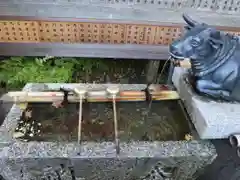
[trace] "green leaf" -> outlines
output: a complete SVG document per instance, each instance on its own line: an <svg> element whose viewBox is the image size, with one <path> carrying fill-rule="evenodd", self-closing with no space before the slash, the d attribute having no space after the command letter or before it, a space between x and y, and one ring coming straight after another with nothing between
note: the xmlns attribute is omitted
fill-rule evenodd
<svg viewBox="0 0 240 180"><path fill-rule="evenodd" d="M108 69L108 67L103 61L98 59L80 58L63 57L58 58L54 57L12 57L6 60L0 61L0 82L6 82L9 87L18 87L24 85L25 83L32 82L40 83L43 82L70 82L74 81L73 77L73 73L80 72L75 74L78 74L84 72L90 73L96 69Z"/></svg>

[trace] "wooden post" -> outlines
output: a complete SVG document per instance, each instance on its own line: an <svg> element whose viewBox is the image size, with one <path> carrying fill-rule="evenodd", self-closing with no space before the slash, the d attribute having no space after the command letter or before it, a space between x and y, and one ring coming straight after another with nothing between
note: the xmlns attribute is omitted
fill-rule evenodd
<svg viewBox="0 0 240 180"><path fill-rule="evenodd" d="M150 83L153 84L151 83L155 84L157 80L158 72L160 64L160 60L153 60L149 61L149 62L146 69L146 83Z"/></svg>

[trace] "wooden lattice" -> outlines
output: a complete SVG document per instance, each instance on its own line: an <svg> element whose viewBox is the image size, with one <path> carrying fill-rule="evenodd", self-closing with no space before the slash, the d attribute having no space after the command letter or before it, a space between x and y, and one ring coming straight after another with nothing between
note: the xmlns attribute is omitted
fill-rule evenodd
<svg viewBox="0 0 240 180"><path fill-rule="evenodd" d="M117 24L97 23L84 23L62 22L48 22L26 21L0 21L0 32L1 42L53 42L76 43L93 43L116 44L159 44L166 45L170 43L173 39L181 35L181 27L148 26L142 25Z"/></svg>
<svg viewBox="0 0 240 180"><path fill-rule="evenodd" d="M28 21L0 21L0 42L52 42L75 43L92 43L115 44L138 44L161 45L167 45L180 36L182 31L182 27L172 26L166 26L148 25L138 24L140 25L122 24L99 23L75 22L56 22ZM240 35L240 30L235 30L227 32Z"/></svg>
<svg viewBox="0 0 240 180"><path fill-rule="evenodd" d="M23 42L21 41L28 42L34 42L39 41L39 34L38 27L38 23L33 21L0 21L0 36L1 42Z"/></svg>

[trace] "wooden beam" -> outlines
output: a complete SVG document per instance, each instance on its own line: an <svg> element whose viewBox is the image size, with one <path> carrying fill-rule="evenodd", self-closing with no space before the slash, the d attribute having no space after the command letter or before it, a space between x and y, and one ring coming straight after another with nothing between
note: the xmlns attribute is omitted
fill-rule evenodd
<svg viewBox="0 0 240 180"><path fill-rule="evenodd" d="M113 24L126 24L137 25L141 24L153 26L157 26L176 27L184 27L184 24L182 23L159 22L143 21L135 21L119 19L105 19L97 18L99 19L93 18L94 19L84 18L78 18L54 17L48 17L30 16L8 16L0 15L0 21L30 21L49 22L73 22L78 23L76 22L87 23L94 23Z"/></svg>
<svg viewBox="0 0 240 180"><path fill-rule="evenodd" d="M48 17L42 16L44 17L36 16L14 16L4 15L0 15L0 21L28 21L53 22L73 22L92 23L98 23L117 24L125 24L138 25L140 24L148 26L164 26L172 28L180 27L181 28L185 26L186 25L184 21L172 22L159 21L155 21L143 20L135 21L124 19L113 19L93 18L86 18L66 17ZM224 31L234 31L239 32L240 30L240 24L239 26L227 25L219 24L221 25L216 25L213 23L209 24L214 26L218 29Z"/></svg>
<svg viewBox="0 0 240 180"><path fill-rule="evenodd" d="M146 82L149 83L158 83L156 82L157 80L158 72L160 64L160 61L158 60L153 60L149 61L149 62L146 68Z"/></svg>
<svg viewBox="0 0 240 180"><path fill-rule="evenodd" d="M168 46L144 45L122 44L88 44L90 43L82 44L75 44L53 43L0 43L0 55L5 56L46 56L46 55L58 57L86 57L107 58L111 58L134 59L148 59L165 60L169 56L168 51Z"/></svg>
<svg viewBox="0 0 240 180"><path fill-rule="evenodd" d="M191 2L185 3L181 2L181 6L176 9L169 8L170 3L160 3L156 0L145 3L141 1L138 2L134 1L97 1L82 0L84 1L51 1L45 2L33 0L23 1L6 1L0 2L0 15L10 17L35 17L39 19L49 18L76 19L102 19L106 21L110 21L114 20L119 21L128 21L132 23L137 22L137 23L146 22L150 24L166 22L164 23L184 23L182 16L182 12L188 13L195 20L213 25L232 26L240 26L238 13L236 11L231 15L226 7L222 14L212 9L213 7L219 5L219 3L209 3L207 7L200 7L197 1L192 2L193 8L188 7ZM196 9L198 6L201 10ZM224 6L224 2L223 4L219 6ZM175 3L176 6L179 3Z"/></svg>

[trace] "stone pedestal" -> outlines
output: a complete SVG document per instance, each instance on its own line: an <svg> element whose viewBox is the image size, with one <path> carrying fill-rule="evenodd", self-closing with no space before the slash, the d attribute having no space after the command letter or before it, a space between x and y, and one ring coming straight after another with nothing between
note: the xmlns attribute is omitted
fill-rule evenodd
<svg viewBox="0 0 240 180"><path fill-rule="evenodd" d="M114 143L108 142L101 143L85 142L81 146L77 143L43 142L22 142L13 138L12 134L21 115L21 111L18 107L14 105L8 115L0 129L0 174L7 180L36 180L46 178L52 179L71 180L75 179L96 180L102 179L106 180L115 179L123 180L152 179L156 179L168 166L174 169L173 177L164 179L182 180L195 179L195 175L207 165L211 163L216 158L215 148L210 142L201 140L187 141L144 142L138 142L120 143L121 155L116 155ZM24 89L26 91L39 91L50 88L53 89L59 88L61 84L27 84ZM122 89L130 89L133 87L136 89L142 89L146 85L122 85ZM67 84L72 87L77 84ZM81 149L81 155L78 154Z"/></svg>
<svg viewBox="0 0 240 180"><path fill-rule="evenodd" d="M174 72L173 78L173 82L179 93L181 98L185 105L195 127L201 139L217 139L228 138L232 134L236 134L240 133L240 104L236 103L217 102L205 97L199 96L194 92L190 86L185 80L187 73L186 69L181 68L177 67Z"/></svg>

